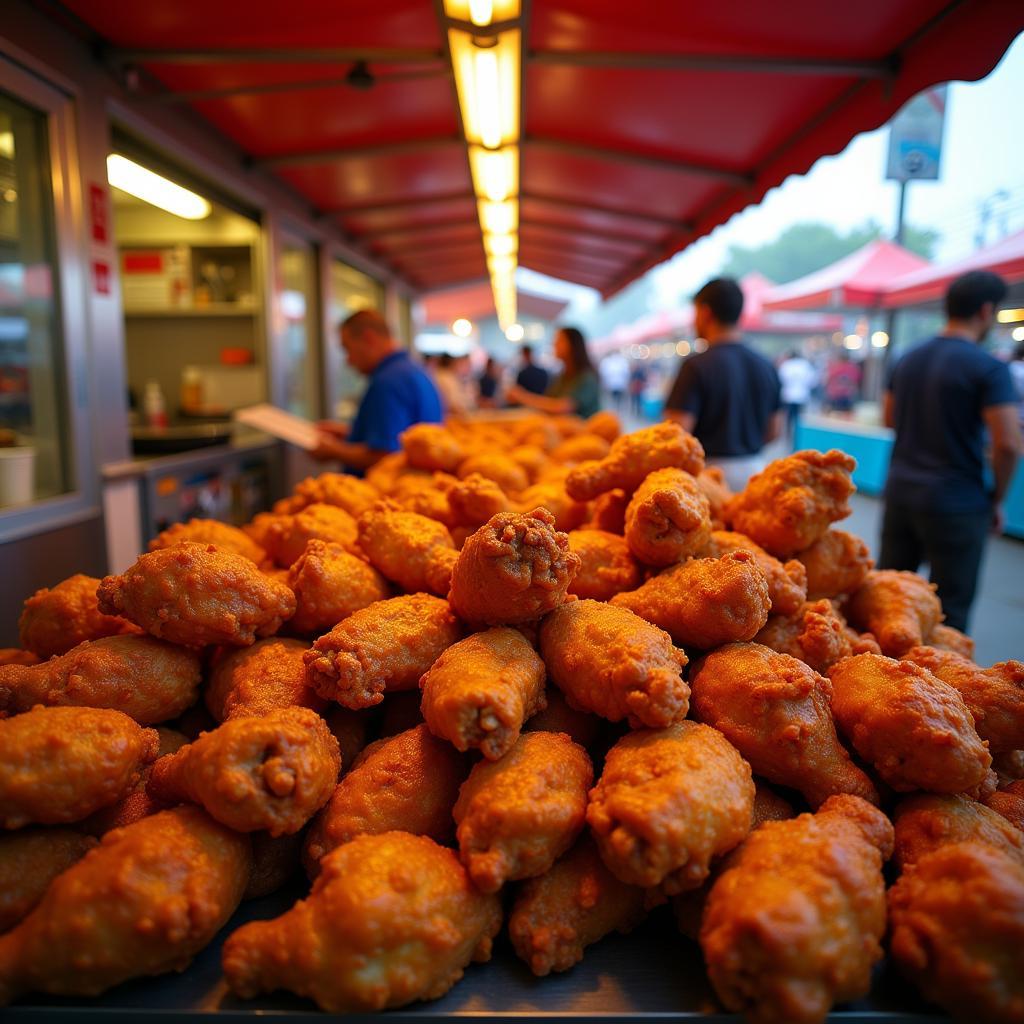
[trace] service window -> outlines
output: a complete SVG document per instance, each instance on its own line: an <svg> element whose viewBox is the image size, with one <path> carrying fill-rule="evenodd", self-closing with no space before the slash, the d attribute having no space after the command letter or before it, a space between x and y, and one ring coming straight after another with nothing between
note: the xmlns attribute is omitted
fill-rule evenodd
<svg viewBox="0 0 1024 1024"><path fill-rule="evenodd" d="M330 332L326 342L327 366L330 374L327 387L329 412L338 418L347 419L354 415L356 404L365 386L365 380L347 365L340 347L339 329L342 322L355 312L365 309L383 311L384 297L383 285L370 276L338 260L332 260L330 267L330 294L329 317Z"/></svg>

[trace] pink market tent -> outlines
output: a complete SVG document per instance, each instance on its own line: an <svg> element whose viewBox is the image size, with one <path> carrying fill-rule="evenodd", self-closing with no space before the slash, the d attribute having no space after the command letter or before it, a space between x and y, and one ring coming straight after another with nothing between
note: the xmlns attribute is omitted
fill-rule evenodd
<svg viewBox="0 0 1024 1024"><path fill-rule="evenodd" d="M1011 285L1024 283L1024 229L959 260L936 266L928 266L911 272L893 281L883 295L882 304L888 308L903 307L941 301L948 286L957 276L972 270L988 270L1000 275Z"/></svg>
<svg viewBox="0 0 1024 1024"><path fill-rule="evenodd" d="M863 309L877 307L891 284L897 279L911 272L930 268L929 262L891 241L876 240L830 265L795 281L774 288L764 296L763 308L768 311Z"/></svg>

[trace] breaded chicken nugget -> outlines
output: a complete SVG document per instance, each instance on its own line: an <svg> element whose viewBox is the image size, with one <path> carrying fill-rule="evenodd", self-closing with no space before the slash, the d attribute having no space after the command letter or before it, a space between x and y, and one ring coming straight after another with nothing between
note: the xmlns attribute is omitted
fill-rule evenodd
<svg viewBox="0 0 1024 1024"><path fill-rule="evenodd" d="M334 505L341 508L356 519L382 495L371 482L346 473L326 472L314 477L307 477L296 486L294 496L301 504L303 508L313 504L321 504Z"/></svg>
<svg viewBox="0 0 1024 1024"><path fill-rule="evenodd" d="M719 530L724 529L725 520L724 515L727 504L734 496L725 479L724 473L720 467L714 466L708 466L696 476L697 483L709 501L713 529Z"/></svg>
<svg viewBox="0 0 1024 1024"><path fill-rule="evenodd" d="M336 1013L379 1010L442 996L458 980L471 960L485 961L490 958L491 942L501 925L501 905L497 896L481 894L470 882L455 854L425 837L392 831L382 835L360 837L325 857L309 898L300 902L278 919L248 923L230 935L223 949L223 970L231 991L245 998L282 988L312 998L323 1010Z"/></svg>
<svg viewBox="0 0 1024 1024"><path fill-rule="evenodd" d="M833 664L860 651L854 649L854 643L845 624L829 601L823 599L803 605L798 614L792 617L770 615L765 626L753 640L780 653L789 655L803 661L816 671L825 675Z"/></svg>
<svg viewBox="0 0 1024 1024"><path fill-rule="evenodd" d="M435 736L451 741L461 752L477 747L490 761L503 757L517 741L524 721L544 706L545 665L521 633L508 627L496 627L472 635L448 648L420 679L422 716Z"/></svg>
<svg viewBox="0 0 1024 1024"><path fill-rule="evenodd" d="M40 660L33 652L19 648L0 648L0 667L7 665L15 665L28 666L38 664Z"/></svg>
<svg viewBox="0 0 1024 1024"><path fill-rule="evenodd" d="M605 720L596 715L571 706L561 691L556 686L548 686L545 697L547 706L527 720L523 727L523 731L543 731L567 734L571 739L589 752L593 752L606 734L607 724Z"/></svg>
<svg viewBox="0 0 1024 1024"><path fill-rule="evenodd" d="M973 660L975 647L975 643L973 639L956 629L940 623L933 628L928 645L939 650L948 650L961 655L966 658Z"/></svg>
<svg viewBox="0 0 1024 1024"><path fill-rule="evenodd" d="M582 433L572 437L565 439L550 452L550 458L555 462L572 465L589 460L599 460L607 455L610 447L609 442L602 437L588 433Z"/></svg>
<svg viewBox="0 0 1024 1024"><path fill-rule="evenodd" d="M662 727L684 719L688 710L689 689L680 674L687 661L684 652L674 646L668 634L626 610L589 599L565 604L544 618L540 633L540 651L552 682L562 690L574 705L615 722L626 718L634 726Z"/></svg>
<svg viewBox="0 0 1024 1024"><path fill-rule="evenodd" d="M324 503L312 503L294 514L280 516L267 527L264 546L276 565L287 569L301 556L308 542L315 539L339 543L347 550L359 554L356 519L341 507Z"/></svg>
<svg viewBox="0 0 1024 1024"><path fill-rule="evenodd" d="M621 432L621 421L615 413L607 410L602 410L592 415L585 420L585 429L587 433L603 438L610 443L617 439Z"/></svg>
<svg viewBox="0 0 1024 1024"><path fill-rule="evenodd" d="M1008 784L985 798L985 805L995 811L1009 822L1015 828L1024 834L1024 781L1017 781Z"/></svg>
<svg viewBox="0 0 1024 1024"><path fill-rule="evenodd" d="M957 690L911 662L900 662L880 655L862 654L838 662L829 672L833 690L832 711L837 725L863 760L868 761L891 788L899 792L918 790L953 794L974 788L985 780L992 758L976 732L973 719Z"/></svg>
<svg viewBox="0 0 1024 1024"><path fill-rule="evenodd" d="M837 529L830 529L809 547L798 553L797 557L806 569L808 599L833 598L843 594L851 594L861 586L875 564L867 546L862 539L849 532Z"/></svg>
<svg viewBox="0 0 1024 1024"><path fill-rule="evenodd" d="M626 511L624 528L626 541L633 555L644 564L662 567L674 564L703 551L709 542L711 527L708 501L692 476L681 469L668 468L655 471L648 475L633 494Z"/></svg>
<svg viewBox="0 0 1024 1024"><path fill-rule="evenodd" d="M340 756L337 742L319 714L303 706L273 710L260 717L232 718L171 755L160 759L153 767L146 789L155 798L169 803L185 799L202 805L212 817L239 832L266 830L273 836L297 832L327 801L336 785L340 768Z"/></svg>
<svg viewBox="0 0 1024 1024"><path fill-rule="evenodd" d="M753 554L759 568L764 572L767 581L772 616L787 616L796 614L805 603L807 584L805 571L801 562L794 559L782 563L745 535L729 531L717 530L712 532L706 553L717 558L731 551L745 550Z"/></svg>
<svg viewBox="0 0 1024 1024"><path fill-rule="evenodd" d="M418 423L408 428L399 435L399 441L405 454L409 466L418 469L454 473L467 454L465 450L454 435L441 424Z"/></svg>
<svg viewBox="0 0 1024 1024"><path fill-rule="evenodd" d="M609 750L601 776L590 795L586 818L607 867L622 881L647 888L658 886L668 895L698 887L707 878L712 858L725 854L745 838L751 829L754 788L750 767L722 734L713 728L687 720L664 729L632 731Z"/></svg>
<svg viewBox="0 0 1024 1024"><path fill-rule="evenodd" d="M625 528L625 513L629 503L631 495L620 489L613 489L598 496L590 505L591 511L590 520L581 528L599 530L622 536Z"/></svg>
<svg viewBox="0 0 1024 1024"><path fill-rule="evenodd" d="M478 761L460 789L459 798L453 810L461 859L475 885L483 892L497 892L505 882L544 874L574 842L584 826L588 791L593 779L593 769L587 752L562 733L534 732L523 734L500 761Z"/></svg>
<svg viewBox="0 0 1024 1024"><path fill-rule="evenodd" d="M534 509L542 508L552 515L554 528L558 531L566 532L578 529L587 517L587 505L576 501L567 494L562 478L541 480L524 490L517 501L513 504L513 510L525 514L530 514Z"/></svg>
<svg viewBox="0 0 1024 1024"><path fill-rule="evenodd" d="M132 567L119 576L107 576L98 589L100 611L110 614L122 614L154 636L188 646L215 644L248 646L258 637L273 635L295 611L295 599L288 587L267 577L243 556L195 543L187 542L142 555Z"/></svg>
<svg viewBox="0 0 1024 1024"><path fill-rule="evenodd" d="M607 601L618 593L635 589L641 583L641 571L624 537L596 529L573 530L568 534L570 550L580 558L580 566L569 587L569 592L581 598Z"/></svg>
<svg viewBox="0 0 1024 1024"><path fill-rule="evenodd" d="M915 573L890 570L880 570L869 573L864 582L847 600L843 609L847 619L858 630L869 632L877 639L883 654L897 659L913 647L926 644L942 617L941 606L934 586Z"/></svg>
<svg viewBox="0 0 1024 1024"><path fill-rule="evenodd" d="M511 504L505 493L497 483L477 473L473 473L452 485L447 492L447 499L450 512L450 521L455 526L466 527L476 530L497 514L511 511Z"/></svg>
<svg viewBox="0 0 1024 1024"><path fill-rule="evenodd" d="M462 480L474 474L478 474L497 483L506 494L514 496L525 490L529 483L529 478L525 470L514 460L500 451L490 451L471 454L460 463L456 475Z"/></svg>
<svg viewBox="0 0 1024 1024"><path fill-rule="evenodd" d="M221 550L236 553L259 565L268 561L267 552L251 537L239 528L213 519L195 518L183 523L176 523L156 536L148 545L148 551L154 551L173 546L184 541L216 546Z"/></svg>

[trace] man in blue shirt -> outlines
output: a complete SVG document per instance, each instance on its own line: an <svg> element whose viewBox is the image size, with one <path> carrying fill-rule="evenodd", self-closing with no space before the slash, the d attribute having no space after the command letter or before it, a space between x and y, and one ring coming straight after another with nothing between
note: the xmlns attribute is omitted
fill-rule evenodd
<svg viewBox="0 0 1024 1024"><path fill-rule="evenodd" d="M364 310L351 315L341 326L341 343L349 363L355 370L370 378L352 425L320 423L320 444L311 454L318 459L341 461L350 471L361 473L387 454L400 449L399 434L417 422L438 423L442 421L441 403L436 387L424 370L410 359L407 353L393 337L384 318L374 310Z"/></svg>
<svg viewBox="0 0 1024 1024"><path fill-rule="evenodd" d="M980 349L1007 290L1001 278L987 271L972 271L953 281L946 294L947 325L941 334L910 351L893 368L884 398L884 421L896 431L887 485L879 568L915 571L927 561L949 626L966 631L988 532L1000 532L1003 524L1002 502L1023 447L1009 368ZM992 487L987 486L985 471L984 438L986 427L991 443Z"/></svg>
<svg viewBox="0 0 1024 1024"><path fill-rule="evenodd" d="M521 356L524 364L519 371L516 380L516 385L531 393L541 395L546 393L549 382L549 376L546 370L534 363L532 349L527 344L521 347Z"/></svg>

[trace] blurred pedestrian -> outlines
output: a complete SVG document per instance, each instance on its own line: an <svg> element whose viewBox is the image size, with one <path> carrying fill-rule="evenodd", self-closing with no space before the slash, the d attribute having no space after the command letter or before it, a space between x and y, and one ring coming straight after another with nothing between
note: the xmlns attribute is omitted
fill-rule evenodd
<svg viewBox="0 0 1024 1024"><path fill-rule="evenodd" d="M600 381L591 361L582 332L575 327L563 327L557 331L554 341L554 355L562 363L563 371L544 396L534 394L517 385L509 389L507 397L509 401L540 411L560 415L574 414L586 418L599 411L601 407Z"/></svg>
<svg viewBox="0 0 1024 1024"><path fill-rule="evenodd" d="M826 403L831 412L850 413L860 392L861 374L860 368L853 360L845 349L830 364L826 373L825 390Z"/></svg>
<svg viewBox="0 0 1024 1024"><path fill-rule="evenodd" d="M494 358L488 357L483 371L477 381L478 391L478 404L480 408L496 408L499 404L498 396L501 374L501 368Z"/></svg>
<svg viewBox="0 0 1024 1024"><path fill-rule="evenodd" d="M516 384L522 389L533 394L542 395L547 391L549 380L549 373L533 361L533 353L530 346L524 345L521 349L521 356L523 364L517 375Z"/></svg>
<svg viewBox="0 0 1024 1024"><path fill-rule="evenodd" d="M1024 427L1024 342L1020 342L1016 348L1009 364L1009 368L1014 385L1018 409L1018 420Z"/></svg>
<svg viewBox="0 0 1024 1024"><path fill-rule="evenodd" d="M464 416L475 407L475 397L473 393L468 355L454 356L449 353L442 353L434 377L445 414L459 417Z"/></svg>
<svg viewBox="0 0 1024 1024"><path fill-rule="evenodd" d="M599 365L599 372L603 389L609 397L616 412L621 412L624 397L629 384L630 370L628 362L620 352L612 352L603 358Z"/></svg>
<svg viewBox="0 0 1024 1024"><path fill-rule="evenodd" d="M639 361L634 361L631 367L628 385L631 411L634 417L638 419L642 418L643 412L643 397L647 384L647 372L645 366Z"/></svg>
<svg viewBox="0 0 1024 1024"><path fill-rule="evenodd" d="M777 368L781 386L781 398L787 419L787 436L791 444L795 435L795 429L797 421L810 399L812 391L817 381L817 374L811 362L796 350L791 350Z"/></svg>

